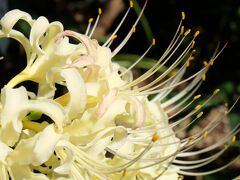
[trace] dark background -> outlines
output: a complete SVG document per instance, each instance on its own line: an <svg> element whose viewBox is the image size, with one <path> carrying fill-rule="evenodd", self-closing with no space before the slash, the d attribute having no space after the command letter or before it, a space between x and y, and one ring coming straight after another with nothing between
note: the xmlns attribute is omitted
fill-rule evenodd
<svg viewBox="0 0 240 180"><path fill-rule="evenodd" d="M157 46L150 52L149 57L156 58L160 57L163 52L167 47L176 30L181 18L181 11L186 12L186 19L184 23L185 27L191 28L193 31L200 30L200 35L197 39L196 43L198 60L197 64L210 57L219 43L221 48L227 42L227 46L207 75L207 79L202 86L200 91L206 94L211 93L213 89L221 87L231 94L230 101L240 93L240 10L240 0L214 0L208 1L196 0L192 1L188 0L171 0L167 1L155 0L150 0L146 9L145 14L157 41ZM0 0L1 12L17 8L26 11L36 18L39 16L46 16L51 21L57 20L62 22L66 29L71 29L83 32L85 28L89 17L96 16L97 8L102 6L103 12L109 1L105 0L43 0L39 1L27 0L9 0L6 7L4 0ZM1 87L8 82L10 78L21 71L25 67L24 54L19 47L16 42L12 41L8 42L0 40L2 54L4 55L5 60L1 61L0 77ZM120 53L133 53L140 54L148 47L149 41L140 25L138 25L137 32L131 39L127 46ZM206 180L217 179L232 179L238 175L239 169L231 168L226 171L205 177ZM131 24L136 17L136 13L131 13L124 27L120 31L120 39L124 36L131 27ZM124 13L124 10L112 25L108 32L110 32L114 29ZM139 4L142 5L144 1L138 0ZM234 110L239 112L239 107Z"/></svg>

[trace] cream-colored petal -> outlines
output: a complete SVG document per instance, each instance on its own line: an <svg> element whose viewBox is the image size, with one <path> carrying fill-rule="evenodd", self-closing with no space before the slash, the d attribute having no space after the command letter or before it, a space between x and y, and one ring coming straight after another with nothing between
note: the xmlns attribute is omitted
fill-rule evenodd
<svg viewBox="0 0 240 180"><path fill-rule="evenodd" d="M42 39L40 39L44 34L47 30L49 26L49 24L48 20L44 17L40 17L33 23L32 28L30 34L30 35L29 39L34 51L39 55L43 55L45 53L40 47L41 43L40 40Z"/></svg>
<svg viewBox="0 0 240 180"><path fill-rule="evenodd" d="M49 180L49 178L45 175L41 173L33 173L29 167L30 166L22 166L18 165L14 165L10 167L11 169L11 173L13 177L12 178L16 180Z"/></svg>
<svg viewBox="0 0 240 180"><path fill-rule="evenodd" d="M9 153L13 151L11 148L4 143L0 141L0 163L3 162L5 162L5 160Z"/></svg>
<svg viewBox="0 0 240 180"><path fill-rule="evenodd" d="M31 16L27 13L19 10L17 9L13 9L15 10L12 10L5 14L0 21L0 23L2 27L2 31L7 34L8 33L12 30L13 26L18 22L18 20L22 19L26 21L31 25L32 21L32 20Z"/></svg>
<svg viewBox="0 0 240 180"><path fill-rule="evenodd" d="M67 113L69 118L72 119L76 118L78 115L84 111L86 104L87 97L86 92L86 88L83 80L79 72L74 68L69 68L65 69L62 69L61 72L61 76L65 79L68 90L70 95L70 99L67 105Z"/></svg>
<svg viewBox="0 0 240 180"><path fill-rule="evenodd" d="M16 163L20 165L29 165L31 164L35 166L41 165L42 163L46 162L53 153L56 145L59 140L60 140L61 136L61 135L56 133L53 125L49 125L41 132L28 139L22 139L18 144L15 149L11 154L9 157L8 162L12 164Z"/></svg>

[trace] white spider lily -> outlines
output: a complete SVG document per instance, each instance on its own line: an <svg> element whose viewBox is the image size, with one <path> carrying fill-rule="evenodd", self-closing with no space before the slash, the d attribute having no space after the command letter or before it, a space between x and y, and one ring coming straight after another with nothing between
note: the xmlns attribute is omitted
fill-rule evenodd
<svg viewBox="0 0 240 180"><path fill-rule="evenodd" d="M200 95L193 96L203 80L207 71L220 53L216 51L209 62L204 62L204 67L194 74L186 78L182 78L193 57L195 40L199 33L198 31L193 34L192 39L182 52L164 72L149 84L140 87L139 84L153 75L175 57L175 52L182 49L182 43L190 34L190 30L185 31L182 23L185 18L184 12L176 33L168 48L154 66L141 76L133 80L131 70L138 62L142 60L155 44L155 39L139 59L127 69L117 64L112 62L112 58L121 50L133 34L146 6L146 1L139 16L124 39L112 52L110 46L133 5L130 0L130 6L119 25L110 37L101 47L96 40L91 39L101 14L101 8L91 31L93 19L90 19L85 35L73 31L65 30L60 22L49 23L45 17L40 17L35 20L28 14L19 10L13 10L7 13L1 20L0 37L7 37L15 39L21 43L25 49L27 60L27 65L23 71L12 79L2 90L1 94L0 145L0 179L73 179L77 180L94 179L133 179L137 178L148 179L181 179L182 175L205 175L219 171L236 161L239 157L220 168L204 172L197 172L196 169L210 163L219 157L228 148L227 142L236 140L236 135L239 131L239 125L213 145L197 151L192 151L195 145L201 141L219 125L223 118L219 116L214 118L203 130L192 136L184 139L177 138L177 134L188 127L202 116L201 108L205 106L209 100L215 96L219 90L215 90L212 96L204 103L193 109L187 110L193 102L200 98ZM14 88L17 84L28 80L35 81L39 85L36 97L28 97L29 93L24 87ZM29 39L13 28L19 19L26 21L31 27ZM206 153L226 144L227 145L212 156L197 160L189 160L184 158ZM174 96L164 101L176 87L186 82L190 83L183 90ZM57 84L65 86L67 90L64 94L54 99ZM194 119L179 130L172 130L189 118ZM173 119L186 110L190 113L171 123L168 121ZM70 44L68 36L78 39L79 44ZM39 115L44 114L49 117L33 118L35 112ZM230 110L223 109L226 115L230 112ZM155 95L150 101L149 95ZM179 69L173 73L177 67Z"/></svg>

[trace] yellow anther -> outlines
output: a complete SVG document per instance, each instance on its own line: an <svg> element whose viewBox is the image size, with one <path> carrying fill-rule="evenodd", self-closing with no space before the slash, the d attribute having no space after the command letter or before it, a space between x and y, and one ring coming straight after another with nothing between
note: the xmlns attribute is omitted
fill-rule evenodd
<svg viewBox="0 0 240 180"><path fill-rule="evenodd" d="M203 112L200 112L196 117L196 118L200 118L203 114Z"/></svg>
<svg viewBox="0 0 240 180"><path fill-rule="evenodd" d="M136 32L136 28L135 24L132 28L132 32L135 33Z"/></svg>
<svg viewBox="0 0 240 180"><path fill-rule="evenodd" d="M216 95L220 90L221 89L216 89L215 91L214 89L213 95Z"/></svg>
<svg viewBox="0 0 240 180"><path fill-rule="evenodd" d="M206 79L206 74L203 74L202 77L202 81L205 81Z"/></svg>
<svg viewBox="0 0 240 180"><path fill-rule="evenodd" d="M193 48L195 44L195 41L193 39L191 46Z"/></svg>
<svg viewBox="0 0 240 180"><path fill-rule="evenodd" d="M193 136L189 136L191 137L188 137L188 141L189 143L193 141L195 138Z"/></svg>
<svg viewBox="0 0 240 180"><path fill-rule="evenodd" d="M193 99L195 100L200 98L202 96L200 94L195 96L194 97Z"/></svg>
<svg viewBox="0 0 240 180"><path fill-rule="evenodd" d="M101 15L102 13L102 9L100 8L98 8L98 14Z"/></svg>
<svg viewBox="0 0 240 180"><path fill-rule="evenodd" d="M122 177L125 177L127 174L127 170L125 168L123 171Z"/></svg>
<svg viewBox="0 0 240 180"><path fill-rule="evenodd" d="M192 52L192 54L196 53L196 49L193 49Z"/></svg>
<svg viewBox="0 0 240 180"><path fill-rule="evenodd" d="M208 62L207 61L203 61L203 65L206 67L208 64Z"/></svg>
<svg viewBox="0 0 240 180"><path fill-rule="evenodd" d="M188 29L184 34L184 36L187 36L191 31L191 29Z"/></svg>
<svg viewBox="0 0 240 180"><path fill-rule="evenodd" d="M183 175L179 175L178 178L178 180L183 180L184 178L184 176Z"/></svg>
<svg viewBox="0 0 240 180"><path fill-rule="evenodd" d="M117 38L118 36L117 35L113 35L111 39L113 40Z"/></svg>
<svg viewBox="0 0 240 180"><path fill-rule="evenodd" d="M205 139L208 135L208 131L205 131L203 136Z"/></svg>
<svg viewBox="0 0 240 180"><path fill-rule="evenodd" d="M224 106L227 107L228 107L228 103L225 103Z"/></svg>
<svg viewBox="0 0 240 180"><path fill-rule="evenodd" d="M152 40L152 45L154 46L156 43L156 41L154 37Z"/></svg>
<svg viewBox="0 0 240 180"><path fill-rule="evenodd" d="M181 30L180 34L183 34L184 32L184 26L181 26Z"/></svg>
<svg viewBox="0 0 240 180"><path fill-rule="evenodd" d="M196 57L192 56L188 59L191 61L195 59L195 58Z"/></svg>
<svg viewBox="0 0 240 180"><path fill-rule="evenodd" d="M231 140L232 143L235 143L236 141L236 136L234 135Z"/></svg>
<svg viewBox="0 0 240 180"><path fill-rule="evenodd" d="M190 61L188 59L186 62L186 67L189 67L190 65Z"/></svg>
<svg viewBox="0 0 240 180"><path fill-rule="evenodd" d="M130 8L133 8L134 4L132 0L130 0L129 4Z"/></svg>
<svg viewBox="0 0 240 180"><path fill-rule="evenodd" d="M159 138L159 137L157 133L154 133L152 136L152 142L156 142Z"/></svg>
<svg viewBox="0 0 240 180"><path fill-rule="evenodd" d="M182 17L182 20L185 20L185 12L182 11L181 13Z"/></svg>
<svg viewBox="0 0 240 180"><path fill-rule="evenodd" d="M197 105L195 108L195 110L199 110L202 106L201 105Z"/></svg>
<svg viewBox="0 0 240 180"><path fill-rule="evenodd" d="M194 35L194 39L195 38L200 34L200 31L196 31Z"/></svg>
<svg viewBox="0 0 240 180"><path fill-rule="evenodd" d="M94 19L92 18L91 18L87 21L90 23L92 23Z"/></svg>

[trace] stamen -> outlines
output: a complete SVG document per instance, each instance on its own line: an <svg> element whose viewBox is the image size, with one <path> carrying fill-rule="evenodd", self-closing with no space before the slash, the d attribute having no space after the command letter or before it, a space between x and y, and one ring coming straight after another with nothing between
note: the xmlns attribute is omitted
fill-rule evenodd
<svg viewBox="0 0 240 180"><path fill-rule="evenodd" d="M146 0L142 8L141 12L140 12L138 17L134 24L133 25L132 29L130 30L124 39L118 46L117 48L113 50L112 54L112 58L113 57L123 48L130 38L132 36L134 29L138 23L144 11L147 4L148 0Z"/></svg>
<svg viewBox="0 0 240 180"><path fill-rule="evenodd" d="M195 39L200 33L200 31L196 31L194 35Z"/></svg>
<svg viewBox="0 0 240 180"><path fill-rule="evenodd" d="M220 89L216 89L215 91L214 89L213 95L215 95L220 92Z"/></svg>
<svg viewBox="0 0 240 180"><path fill-rule="evenodd" d="M136 27L137 26L133 25L132 30L133 33L137 32L136 31Z"/></svg>
<svg viewBox="0 0 240 180"><path fill-rule="evenodd" d="M105 46L109 48L113 42L118 36L116 35L114 35L111 40L107 45L108 46Z"/></svg>
<svg viewBox="0 0 240 180"><path fill-rule="evenodd" d="M191 31L191 29L188 29L184 34L184 36L187 36Z"/></svg>
<svg viewBox="0 0 240 180"><path fill-rule="evenodd" d="M205 139L208 135L208 131L205 131L203 136Z"/></svg>
<svg viewBox="0 0 240 180"><path fill-rule="evenodd" d="M232 143L235 143L236 141L236 135L234 135L231 140Z"/></svg>
<svg viewBox="0 0 240 180"><path fill-rule="evenodd" d="M194 100L198 99L202 96L200 94L195 96L194 95Z"/></svg>
<svg viewBox="0 0 240 180"><path fill-rule="evenodd" d="M185 12L181 12L182 18L182 20L185 20Z"/></svg>
<svg viewBox="0 0 240 180"><path fill-rule="evenodd" d="M108 39L103 45L103 47L107 46L110 41L111 41L113 36L116 35L116 34L124 22L126 18L130 11L130 8L131 10L133 6L133 2L131 0L129 6L129 7L122 19L119 24L111 35Z"/></svg>
<svg viewBox="0 0 240 180"><path fill-rule="evenodd" d="M140 62L146 55L150 50L151 49L154 44L155 46L155 40L153 37L152 43L143 54L143 55L136 60L130 67L120 74L121 77L127 73L128 72Z"/></svg>
<svg viewBox="0 0 240 180"><path fill-rule="evenodd" d="M152 142L156 142L159 138L159 137L157 133L154 133L152 136Z"/></svg>
<svg viewBox="0 0 240 180"><path fill-rule="evenodd" d="M132 0L130 0L129 3L129 7L132 8L133 8L134 4Z"/></svg>
<svg viewBox="0 0 240 180"><path fill-rule="evenodd" d="M205 67L208 66L208 62L207 61L203 61L203 64Z"/></svg>
<svg viewBox="0 0 240 180"><path fill-rule="evenodd" d="M202 81L205 81L206 79L206 74L203 74L202 77Z"/></svg>
<svg viewBox="0 0 240 180"><path fill-rule="evenodd" d="M88 24L85 34L87 37L91 26L91 22L92 23L94 19L92 18L91 17L88 21Z"/></svg>
<svg viewBox="0 0 240 180"><path fill-rule="evenodd" d="M95 22L92 30L90 34L89 33L89 38L91 38L96 28L99 21L100 17L102 13L102 9L100 8L98 8L98 15Z"/></svg>
<svg viewBox="0 0 240 180"><path fill-rule="evenodd" d="M184 26L181 26L181 32L180 33L181 35L184 34Z"/></svg>

